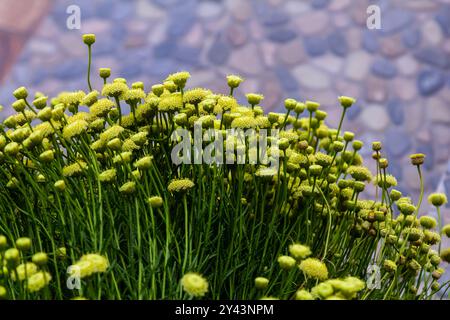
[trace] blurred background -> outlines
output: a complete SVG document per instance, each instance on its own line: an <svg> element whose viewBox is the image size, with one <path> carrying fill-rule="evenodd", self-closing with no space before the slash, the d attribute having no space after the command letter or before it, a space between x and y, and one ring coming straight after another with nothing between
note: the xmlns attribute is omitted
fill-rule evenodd
<svg viewBox="0 0 450 320"><path fill-rule="evenodd" d="M389 171L399 179L399 189L417 199L419 184L416 168L410 165L408 154L419 152L426 153L425 176L427 192L440 191L450 193L450 0L391 0L387 1L347 0L60 0L0 0L0 103L5 107L0 119L11 113L12 91L23 84L31 91L41 91L51 96L63 90L86 89L87 49L80 38L82 33L96 33L97 41L93 47L95 88L100 89L101 83L95 71L100 67L112 67L113 77L125 77L132 81L143 80L147 86L160 82L171 72L187 70L193 74L188 86L204 86L220 92L227 92L225 76L231 73L239 74L247 79L238 90L238 96L243 103L244 92L257 92L266 95L262 105L271 110L281 110L285 97L319 101L329 115L328 124L337 125L341 111L337 101L338 95L348 95L358 98L357 105L350 109L343 128L354 131L366 144L364 152L370 165L371 141L380 140L389 159ZM366 24L368 18L367 7L374 4L381 8L381 30L369 30ZM80 6L81 28L72 30L67 27L67 8L72 5ZM450 217L447 206L446 223L450 223ZM423 212L431 209L425 203Z"/></svg>

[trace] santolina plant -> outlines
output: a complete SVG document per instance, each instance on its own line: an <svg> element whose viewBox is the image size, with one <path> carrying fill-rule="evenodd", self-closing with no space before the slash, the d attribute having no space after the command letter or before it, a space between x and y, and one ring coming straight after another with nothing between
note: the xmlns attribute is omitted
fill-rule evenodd
<svg viewBox="0 0 450 320"><path fill-rule="evenodd" d="M411 155L411 163L417 168L421 194L417 204L396 189L397 180L389 172L389 165L379 141L372 144L376 173L365 167L359 152L364 145L350 132L341 132L346 111L356 102L352 97L338 97L342 116L337 130L326 126L326 114L317 102L286 99L284 113L264 112L262 94L249 93L245 103L239 103L232 94L244 79L236 75L227 76L229 94L218 94L203 88L188 88L189 72L178 72L146 90L142 82L129 83L123 78L110 79L111 71L105 67L98 70L104 87L93 89L90 80L91 50L95 42L95 35L86 35L82 38L89 49L88 91L63 92L52 99L39 92L32 97L24 86L15 90L14 114L4 119L0 129L0 274L0 297L12 299L317 299L429 299L447 291L449 283L439 283L445 262L450 262L450 249L440 248L441 236L449 236L450 225L442 226L439 208L448 201L444 194L431 194L428 199L438 211L438 219L420 214L424 191L421 167L426 159L422 154ZM217 161L174 161L174 155L185 152L201 159L207 154ZM252 132L241 136L229 135L231 129ZM260 148L264 148L269 162L260 161ZM376 188L375 197L367 198L366 188ZM253 143L264 137L268 144ZM201 140L191 139L200 133Z"/></svg>

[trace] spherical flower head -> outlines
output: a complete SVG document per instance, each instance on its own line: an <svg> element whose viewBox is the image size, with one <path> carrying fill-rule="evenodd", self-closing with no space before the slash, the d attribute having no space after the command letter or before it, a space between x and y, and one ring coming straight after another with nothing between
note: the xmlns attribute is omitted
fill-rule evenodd
<svg viewBox="0 0 450 320"><path fill-rule="evenodd" d="M29 292L35 292L39 291L48 285L52 278L50 273L49 273L45 271L41 271L34 274L30 277L28 278L27 283L27 288Z"/></svg>
<svg viewBox="0 0 450 320"><path fill-rule="evenodd" d="M133 194L135 192L136 188L136 183L134 181L130 181L125 183L119 188L119 192L121 192L123 194Z"/></svg>
<svg viewBox="0 0 450 320"><path fill-rule="evenodd" d="M7 239L4 235L0 235L0 251L2 251L6 249L7 247Z"/></svg>
<svg viewBox="0 0 450 320"><path fill-rule="evenodd" d="M20 237L22 238L18 238L15 243L16 244L16 248L22 251L27 251L31 249L32 242L30 238L26 237Z"/></svg>
<svg viewBox="0 0 450 320"><path fill-rule="evenodd" d="M38 266L43 266L47 264L48 260L48 255L44 252L38 252L33 255L32 258L33 263L34 263Z"/></svg>
<svg viewBox="0 0 450 320"><path fill-rule="evenodd" d="M250 116L243 116L236 118L231 122L231 126L232 128L241 129L250 129L255 128L257 127L257 123L256 119Z"/></svg>
<svg viewBox="0 0 450 320"><path fill-rule="evenodd" d="M62 174L64 177L68 177L77 176L81 174L86 170L88 166L86 162L82 161L79 161L72 164L64 166L62 170Z"/></svg>
<svg viewBox="0 0 450 320"><path fill-rule="evenodd" d="M346 172L352 176L352 178L358 181L371 181L372 177L372 175L369 169L363 166L349 166L346 171Z"/></svg>
<svg viewBox="0 0 450 320"><path fill-rule="evenodd" d="M387 259L385 260L384 261L383 266L386 271L390 273L395 273L397 269L397 266L395 262L391 260Z"/></svg>
<svg viewBox="0 0 450 320"><path fill-rule="evenodd" d="M393 176L389 174L383 175L378 174L376 178L375 179L374 183L380 187L380 188L384 188L387 189L394 186L397 186L397 179Z"/></svg>
<svg viewBox="0 0 450 320"><path fill-rule="evenodd" d="M446 235L446 236L450 238L450 224L445 225L442 229L442 233Z"/></svg>
<svg viewBox="0 0 450 320"><path fill-rule="evenodd" d="M106 130L100 134L100 139L106 142L118 137L125 129L123 127L118 125L114 125Z"/></svg>
<svg viewBox="0 0 450 320"><path fill-rule="evenodd" d="M283 270L289 270L293 268L296 264L296 260L293 258L289 256L285 256L279 256L277 260L280 266Z"/></svg>
<svg viewBox="0 0 450 320"><path fill-rule="evenodd" d="M397 204L397 206L400 212L404 215L411 215L416 212L416 207L410 203L402 201L398 201Z"/></svg>
<svg viewBox="0 0 450 320"><path fill-rule="evenodd" d="M141 89L132 89L125 91L121 97L125 102L131 105L136 105L146 98L146 96L145 92Z"/></svg>
<svg viewBox="0 0 450 320"><path fill-rule="evenodd" d="M159 208L163 206L163 198L159 196L152 196L147 199L147 201L153 209Z"/></svg>
<svg viewBox="0 0 450 320"><path fill-rule="evenodd" d="M264 277L256 277L254 281L255 281L255 287L259 290L263 290L267 288L269 283L269 279L268 279Z"/></svg>
<svg viewBox="0 0 450 320"><path fill-rule="evenodd" d="M180 93L173 93L173 94L166 96L163 97L159 103L158 108L159 112L173 112L180 111L183 107L183 99Z"/></svg>
<svg viewBox="0 0 450 320"><path fill-rule="evenodd" d="M187 81L190 77L191 76L189 72L185 71L181 71L181 72L174 73L168 76L167 80L172 81L179 89L183 89L185 86Z"/></svg>
<svg viewBox="0 0 450 320"><path fill-rule="evenodd" d="M17 100L14 102L12 104L13 109L17 112L23 112L27 106L25 100L23 99L19 99L21 100Z"/></svg>
<svg viewBox="0 0 450 320"><path fill-rule="evenodd" d="M84 97L81 102L82 105L91 106L95 103L97 102L99 93L97 90L93 90Z"/></svg>
<svg viewBox="0 0 450 320"><path fill-rule="evenodd" d="M240 84L241 83L243 82L243 78L237 75L228 75L227 78L227 83L229 87L233 89L237 88Z"/></svg>
<svg viewBox="0 0 450 320"><path fill-rule="evenodd" d="M359 151L363 146L363 142L359 140L354 140L352 144L352 146L355 151Z"/></svg>
<svg viewBox="0 0 450 320"><path fill-rule="evenodd" d="M12 280L17 281L17 280L22 281L26 279L27 279L38 271L38 266L34 263L28 262L18 265L15 271L11 272L11 276Z"/></svg>
<svg viewBox="0 0 450 320"><path fill-rule="evenodd" d="M60 104L67 106L78 106L81 102L85 96L85 94L83 91L79 90L80 91L68 92L63 92L59 94L57 99L58 99Z"/></svg>
<svg viewBox="0 0 450 320"><path fill-rule="evenodd" d="M378 141L376 141L372 143L372 150L375 151L380 151L382 148L382 143Z"/></svg>
<svg viewBox="0 0 450 320"><path fill-rule="evenodd" d="M4 258L8 264L10 266L14 266L18 264L20 260L20 254L18 249L14 248L10 248L4 252Z"/></svg>
<svg viewBox="0 0 450 320"><path fill-rule="evenodd" d="M54 160L54 151L52 150L47 150L43 152L39 155L40 162L41 161L45 163L48 163Z"/></svg>
<svg viewBox="0 0 450 320"><path fill-rule="evenodd" d="M18 100L22 99L26 99L28 96L28 92L26 88L22 86L13 91L13 96Z"/></svg>
<svg viewBox="0 0 450 320"><path fill-rule="evenodd" d="M117 98L121 97L123 94L129 90L127 85L123 82L117 81L118 82L108 83L104 85L102 91L102 95L110 97Z"/></svg>
<svg viewBox="0 0 450 320"><path fill-rule="evenodd" d="M315 258L307 258L300 263L299 267L302 272L308 277L314 278L320 280L326 280L328 277L328 270L325 264L321 261Z"/></svg>
<svg viewBox="0 0 450 320"><path fill-rule="evenodd" d="M63 180L59 180L54 183L54 185L55 189L60 192L61 192L65 191L66 187L65 181Z"/></svg>
<svg viewBox="0 0 450 320"><path fill-rule="evenodd" d="M0 300L7 299L8 295L6 288L2 286L0 286Z"/></svg>
<svg viewBox="0 0 450 320"><path fill-rule="evenodd" d="M439 207L447 203L448 202L447 197L444 193L432 193L434 194L430 194L428 198L429 203L436 207Z"/></svg>
<svg viewBox="0 0 450 320"><path fill-rule="evenodd" d="M195 184L189 179L175 179L170 182L168 186L168 191L172 193L183 193L188 191L192 188L193 188Z"/></svg>
<svg viewBox="0 0 450 320"><path fill-rule="evenodd" d="M18 154L20 150L20 145L16 142L9 142L4 148L5 155L6 154L12 156L14 156Z"/></svg>
<svg viewBox="0 0 450 320"><path fill-rule="evenodd" d="M334 291L333 287L330 283L326 282L322 282L311 289L311 291L312 295L318 297L322 299L325 299L330 296L333 295Z"/></svg>
<svg viewBox="0 0 450 320"><path fill-rule="evenodd" d="M423 164L424 163L425 155L426 154L418 153L416 154L414 154L410 155L411 163L416 166L419 166Z"/></svg>
<svg viewBox="0 0 450 320"><path fill-rule="evenodd" d="M421 216L419 220L422 227L426 229L432 229L436 227L437 223L436 219L430 216Z"/></svg>
<svg viewBox="0 0 450 320"><path fill-rule="evenodd" d="M96 38L95 34L83 34L82 38L84 43L89 46L91 46L94 42L95 44Z"/></svg>
<svg viewBox="0 0 450 320"><path fill-rule="evenodd" d="M313 164L315 165L310 165L309 167L309 171L311 175L311 176L315 177L319 176L322 171L323 167L317 164Z"/></svg>
<svg viewBox="0 0 450 320"><path fill-rule="evenodd" d="M306 258L311 255L312 252L311 251L309 246L303 245L298 243L294 243L289 246L289 252L291 256L298 260L302 260Z"/></svg>
<svg viewBox="0 0 450 320"><path fill-rule="evenodd" d="M197 105L204 99L209 95L211 94L211 91L201 88L196 88L185 91L183 95L183 102L186 103L190 104Z"/></svg>
<svg viewBox="0 0 450 320"><path fill-rule="evenodd" d="M295 296L295 300L314 300L314 297L311 293L304 289L299 289L301 290L296 291Z"/></svg>
<svg viewBox="0 0 450 320"><path fill-rule="evenodd" d="M151 87L152 89L152 93L158 97L159 97L163 94L164 90L165 89L163 84L156 84Z"/></svg>
<svg viewBox="0 0 450 320"><path fill-rule="evenodd" d="M36 108L40 110L46 107L47 105L47 101L48 97L44 96L40 96L42 97L35 98L32 103Z"/></svg>
<svg viewBox="0 0 450 320"><path fill-rule="evenodd" d="M321 110L317 110L315 114L315 118L319 121L323 121L327 116L327 112Z"/></svg>
<svg viewBox="0 0 450 320"><path fill-rule="evenodd" d="M345 146L343 142L339 141L333 141L332 146L331 144L332 149L336 152L341 152L344 148Z"/></svg>
<svg viewBox="0 0 450 320"><path fill-rule="evenodd" d="M355 99L347 96L340 96L338 99L342 107L346 109L352 106L356 101Z"/></svg>
<svg viewBox="0 0 450 320"><path fill-rule="evenodd" d="M182 287L185 292L192 296L197 297L201 297L205 295L208 291L208 284L207 280L197 273L189 272L182 277L181 282Z"/></svg>
<svg viewBox="0 0 450 320"><path fill-rule="evenodd" d="M305 102L306 108L310 113L316 112L314 111L317 111L320 106L321 105L317 102L311 101L307 101Z"/></svg>
<svg viewBox="0 0 450 320"><path fill-rule="evenodd" d="M264 98L264 96L260 94L252 93L247 93L246 96L248 103L253 106L258 105Z"/></svg>
<svg viewBox="0 0 450 320"><path fill-rule="evenodd" d="M403 232L409 241L412 242L420 240L424 235L424 234L421 229L415 228L405 228Z"/></svg>
<svg viewBox="0 0 450 320"><path fill-rule="evenodd" d="M92 254L87 254L82 256L79 261L79 262L83 262L88 261L91 265L91 269L93 273L101 273L106 272L107 268L109 267L109 263L106 257L103 256L99 254L91 253Z"/></svg>
<svg viewBox="0 0 450 320"><path fill-rule="evenodd" d="M171 93L175 92L177 90L177 86L173 81L169 80L163 82L164 89Z"/></svg>
<svg viewBox="0 0 450 320"><path fill-rule="evenodd" d="M443 259L441 260L447 261L445 262L450 263L450 248L447 248L443 250L442 249L440 257Z"/></svg>
<svg viewBox="0 0 450 320"><path fill-rule="evenodd" d="M147 170L151 168L152 167L152 163L153 157L151 156L145 156L138 160L134 163L134 166L140 170Z"/></svg>
<svg viewBox="0 0 450 320"><path fill-rule="evenodd" d="M111 73L111 69L109 68L99 68L99 76L104 79L106 79L110 77Z"/></svg>
<svg viewBox="0 0 450 320"><path fill-rule="evenodd" d="M71 138L76 137L80 135L86 131L89 125L87 121L83 120L78 120L71 123L64 127L62 135L66 140L70 140Z"/></svg>
<svg viewBox="0 0 450 320"><path fill-rule="evenodd" d="M116 169L108 169L106 170L101 172L98 177L100 182L107 183L114 181L116 178Z"/></svg>

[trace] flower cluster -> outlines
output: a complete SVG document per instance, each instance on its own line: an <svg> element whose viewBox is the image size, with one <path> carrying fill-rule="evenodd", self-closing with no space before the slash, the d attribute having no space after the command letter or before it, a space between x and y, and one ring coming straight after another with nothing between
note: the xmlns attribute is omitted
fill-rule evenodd
<svg viewBox="0 0 450 320"><path fill-rule="evenodd" d="M0 192L0 227L11 240L27 232L30 238L19 238L13 248L7 248L7 237L0 237L1 266L0 296L21 297L30 294L44 298L74 298L62 289L69 265L71 277L78 273L89 290L74 293L89 298L127 299L157 299L191 297L238 299L266 296L274 290L279 299L377 299L428 298L445 286L437 283L443 273L442 260L450 262L450 251L440 247L441 236L450 236L450 226L441 226L440 207L448 201L444 194L431 194L429 200L438 213L438 219L419 215L424 194L421 168L426 156L419 154L411 156L411 164L417 168L422 197L416 203L396 189L397 179L389 173L389 165L380 142L373 142L372 149L376 172L371 172L360 154L363 144L352 132L341 130L346 111L356 102L352 97L337 98L343 116L337 129L327 126L327 114L317 102L285 99L285 112L263 112L264 95L250 92L242 103L233 96L244 79L236 75L227 76L229 93L214 93L206 88L188 88L189 72L175 73L148 88L141 82L128 83L124 78L110 79L112 70L101 68L98 75L104 80L103 88L92 89L90 82L90 55L95 43L95 35L86 35L83 40L89 49L88 91L63 92L52 98L38 92L31 98L25 86L15 90L14 114L7 117L0 126L0 181L5 187ZM249 158L252 141L267 138L271 143L266 151L269 158L280 157L277 167L258 162L174 164L171 160L177 129L183 129L194 137L196 129L212 143L225 145L239 138L226 136L226 131L232 129L253 130L228 155L217 153L216 157ZM382 286L375 289L366 287L363 282L371 265L380 265ZM202 140L200 150L192 140L187 151L200 159L210 146ZM28 261L32 238L41 252ZM99 252L84 255L73 264L67 263L85 252ZM27 280L27 291L14 286ZM263 137L267 133L278 132L278 137ZM208 275L208 281L199 274L191 269ZM99 273L106 273L100 282Z"/></svg>

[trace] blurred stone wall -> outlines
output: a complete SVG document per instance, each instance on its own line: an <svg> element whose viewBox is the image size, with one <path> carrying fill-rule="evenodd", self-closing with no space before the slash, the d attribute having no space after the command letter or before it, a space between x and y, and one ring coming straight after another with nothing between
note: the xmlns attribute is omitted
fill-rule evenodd
<svg viewBox="0 0 450 320"><path fill-rule="evenodd" d="M43 21L33 34L0 89L0 103L8 107L12 100L11 92L20 85L52 95L62 90L87 89L86 81L87 51L81 40L81 33L96 33L97 41L93 48L94 56L94 70L100 67L112 67L113 76L128 77L130 81L143 80L148 85L162 81L167 74L179 70L189 70L193 75L190 86L204 86L226 93L225 76L230 73L241 74L246 80L238 91L238 97L243 101L243 92L260 92L266 96L263 105L272 110L281 109L283 100L288 97L306 100L317 100L329 114L329 123L336 126L341 111L335 98L340 95L351 95L358 99L357 105L350 109L344 128L355 132L366 144L364 154L370 159L370 143L375 140L383 141L390 164L389 171L399 179L399 189L417 197L419 185L416 169L409 164L409 153L422 152L427 155L424 174L428 192L433 191L441 181L445 192L449 194L450 180L442 181L450 153L450 0L391 0L387 1L349 0L122 0L115 1L94 0L59 0L54 2ZM367 8L371 3L381 7L381 30L369 30L366 26ZM77 4L81 10L81 30L70 30L66 28L67 6ZM0 30L23 23L22 19L1 20ZM100 80L95 76L94 86L100 88ZM3 46L0 50L0 59L4 51ZM11 112L8 108L3 116Z"/></svg>

